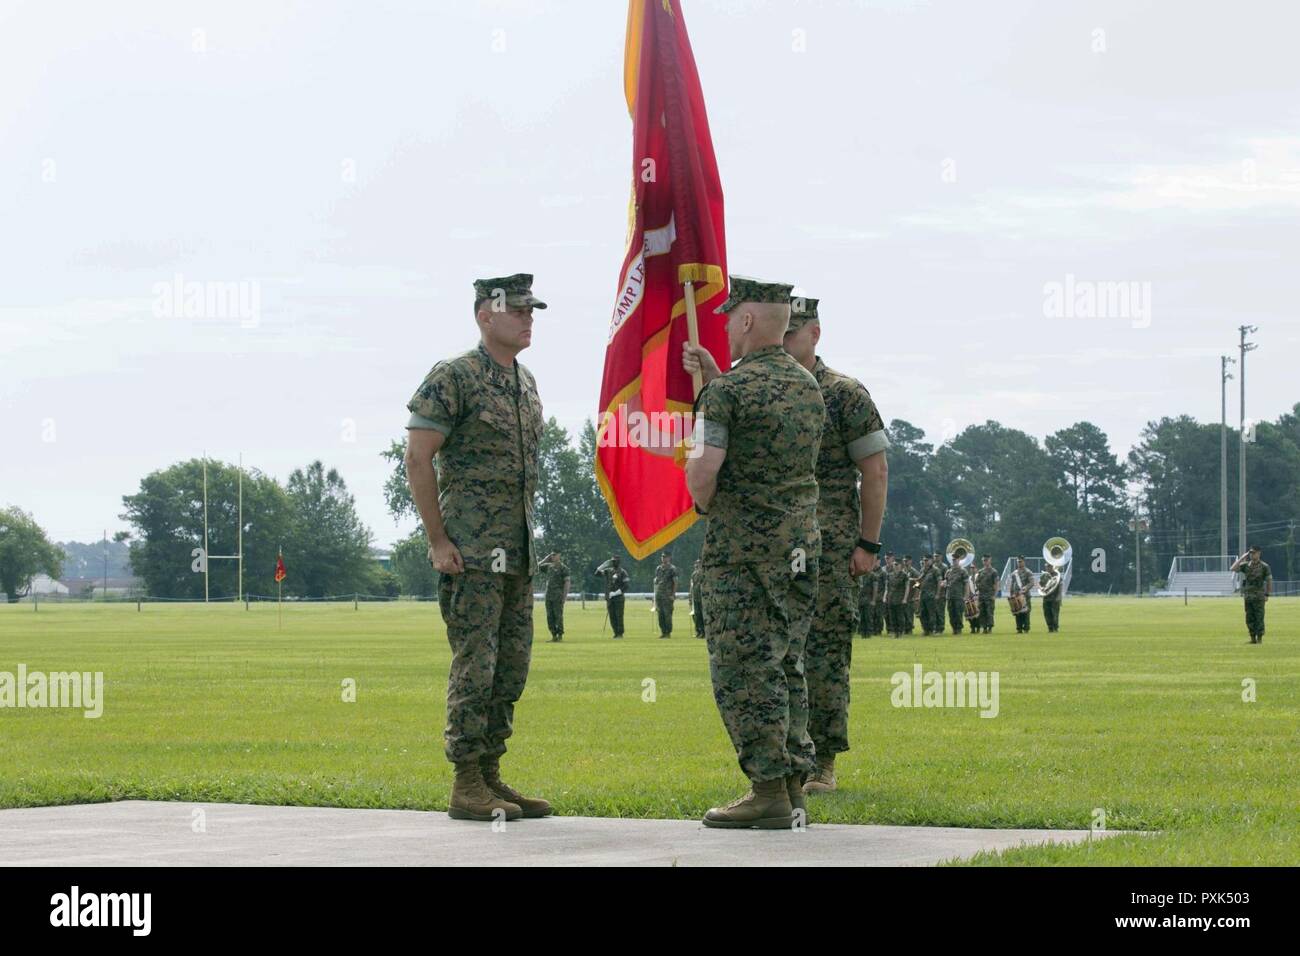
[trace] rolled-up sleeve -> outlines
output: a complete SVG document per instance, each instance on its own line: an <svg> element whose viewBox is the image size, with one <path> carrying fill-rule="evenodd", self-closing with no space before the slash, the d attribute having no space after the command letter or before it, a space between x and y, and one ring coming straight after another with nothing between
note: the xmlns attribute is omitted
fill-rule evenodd
<svg viewBox="0 0 1300 956"><path fill-rule="evenodd" d="M847 451L851 460L857 462L888 449L890 445L883 421L875 404L866 388L856 383L846 403L845 431Z"/></svg>
<svg viewBox="0 0 1300 956"><path fill-rule="evenodd" d="M708 384L700 395L696 406L694 435L697 443L725 450L728 446L730 431L734 416L734 401L720 381L716 379Z"/></svg>
<svg viewBox="0 0 1300 956"><path fill-rule="evenodd" d="M407 408L411 413L406 428L435 429L448 436L452 434L460 415L461 404L458 384L452 368L446 363L438 363L427 375L408 403Z"/></svg>

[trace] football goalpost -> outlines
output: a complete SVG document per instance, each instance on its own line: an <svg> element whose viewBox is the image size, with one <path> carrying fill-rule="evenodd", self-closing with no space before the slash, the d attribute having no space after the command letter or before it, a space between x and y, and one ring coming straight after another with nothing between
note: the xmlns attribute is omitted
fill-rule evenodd
<svg viewBox="0 0 1300 956"><path fill-rule="evenodd" d="M242 479L243 475L242 452L239 457L238 475L237 516L238 525L237 534L237 553L230 555L210 555L209 547L207 456L205 451L203 459L203 519L204 523L202 548L192 550L192 556L198 559L192 567L195 571L201 571L204 576L204 599L206 604L210 599L209 561L214 560L234 560L238 562L237 581L237 603L243 600L242 586L243 564L242 531L243 527L242 514Z"/></svg>

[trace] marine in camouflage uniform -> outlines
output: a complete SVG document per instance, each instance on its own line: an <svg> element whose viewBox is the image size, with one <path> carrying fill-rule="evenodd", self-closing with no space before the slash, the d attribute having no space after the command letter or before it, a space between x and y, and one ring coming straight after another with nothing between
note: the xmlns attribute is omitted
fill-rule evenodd
<svg viewBox="0 0 1300 956"><path fill-rule="evenodd" d="M879 636L885 633L887 617L887 598L888 584L886 567L882 564L877 566L872 573L876 596L873 611L873 634Z"/></svg>
<svg viewBox="0 0 1300 956"><path fill-rule="evenodd" d="M890 636L900 638L906 626L904 599L911 576L905 564L894 561L887 568L887 619Z"/></svg>
<svg viewBox="0 0 1300 956"><path fill-rule="evenodd" d="M871 583L873 579L874 571L859 578L857 594L858 608L858 635L862 637L871 637L872 631L874 608L874 597Z"/></svg>
<svg viewBox="0 0 1300 956"><path fill-rule="evenodd" d="M816 753L817 771L803 786L808 794L836 789L834 766L836 755L849 749L848 735L852 641L858 621L858 583L853 576L854 553L863 532L862 501L858 479L867 477L866 460L887 450L889 443L879 411L862 382L829 368L813 351L820 324L817 299L803 297L796 299L784 344L816 378L828 412L816 469L818 487L817 522L821 535L822 553L815 611L807 642L805 661L810 713L809 730ZM815 322L818 326L798 335Z"/></svg>
<svg viewBox="0 0 1300 956"><path fill-rule="evenodd" d="M665 551L662 556L660 565L656 568L654 578L654 598L661 638L668 638L672 635L674 606L679 572L677 568L671 564L671 555Z"/></svg>
<svg viewBox="0 0 1300 956"><path fill-rule="evenodd" d="M927 556L924 560L924 564L920 579L921 597L921 622L924 635L942 634L943 626L939 600L939 591L943 578L941 570L934 564L933 557Z"/></svg>
<svg viewBox="0 0 1300 956"><path fill-rule="evenodd" d="M912 564L912 557L909 555L904 558L904 569L908 575L911 586L906 592L908 596L904 602L902 608L904 632L909 634L914 632L916 611L918 606L920 571Z"/></svg>
<svg viewBox="0 0 1300 956"><path fill-rule="evenodd" d="M1050 566L1040 574L1038 582L1042 599L1042 605L1046 627L1049 633L1056 633L1059 629L1059 620L1062 597L1062 582L1058 580L1056 587L1048 594L1045 589L1051 584L1054 578L1059 579L1061 573L1054 571Z"/></svg>
<svg viewBox="0 0 1300 956"><path fill-rule="evenodd" d="M999 580L997 572L991 565L991 555L982 555L983 566L975 573L975 584L980 613L976 623L985 635L991 633L994 625L995 603Z"/></svg>
<svg viewBox="0 0 1300 956"><path fill-rule="evenodd" d="M702 591L703 575L701 562L697 560L694 566L689 585L691 605L695 637L701 639L705 638L705 620L703 606Z"/></svg>
<svg viewBox="0 0 1300 956"><path fill-rule="evenodd" d="M1031 624L1033 574L1026 568L1024 557L1019 557L1017 567L1011 574L1009 588L1011 595L1023 594L1025 602L1023 611L1015 615L1017 627L1017 633L1029 633Z"/></svg>
<svg viewBox="0 0 1300 956"><path fill-rule="evenodd" d="M607 613L613 634L613 639L621 639L625 632L624 616L626 592L630 585L630 577L627 571L621 567L620 558L612 557L596 570L605 577Z"/></svg>
<svg viewBox="0 0 1300 956"><path fill-rule="evenodd" d="M544 801L524 797L499 780L499 762L513 729L514 708L524 689L530 665L533 630L532 580L537 570L533 531L533 502L538 476L539 445L543 430L542 407L533 375L513 357L531 342L532 309L546 306L531 294L532 275L518 274L475 281L475 315L484 339L477 348L434 365L406 406L410 413L407 464L412 491L430 539L430 557L440 574L439 603L452 653L447 692L446 758L457 767L449 815L472 819L546 815L551 807ZM436 502L432 495L432 466L411 450L414 444L426 449L436 446ZM488 346L512 356L508 367L493 357Z"/></svg>
<svg viewBox="0 0 1300 956"><path fill-rule="evenodd" d="M1248 557L1244 556L1232 565L1232 570L1243 575L1241 589L1244 600L1246 622L1251 643L1262 643L1265 629L1265 606L1272 589L1272 580L1270 566L1261 560L1261 552L1259 547L1253 545L1249 550Z"/></svg>
<svg viewBox="0 0 1300 956"><path fill-rule="evenodd" d="M708 517L702 553L707 642L715 700L745 776L751 781L751 792L728 805L711 809L703 821L710 827L788 828L802 802L801 779L814 768L814 748L807 732L808 708L804 655L817 592L821 538L818 527L816 466L827 411L817 380L782 348L781 341L788 321L791 286L730 276L730 296L716 312L728 312L727 331L735 367L709 380L697 398L693 443L704 446L687 460L688 485L694 490L716 482L710 498L696 508ZM694 350L685 346L684 366Z"/></svg>
<svg viewBox="0 0 1300 956"><path fill-rule="evenodd" d="M970 575L967 569L958 563L948 568L944 575L948 616L953 634L962 634L965 620L965 599L969 585ZM973 634L976 630L976 623L973 619L970 623L970 629Z"/></svg>
<svg viewBox="0 0 1300 956"><path fill-rule="evenodd" d="M553 642L562 641L564 633L564 609L570 583L570 572L559 553L554 553L539 563L539 568L548 572L545 590L545 603L548 629L551 633Z"/></svg>

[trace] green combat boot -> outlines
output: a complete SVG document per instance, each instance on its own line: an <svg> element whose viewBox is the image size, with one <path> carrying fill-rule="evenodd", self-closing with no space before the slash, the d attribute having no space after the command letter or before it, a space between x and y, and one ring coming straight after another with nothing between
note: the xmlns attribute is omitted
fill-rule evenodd
<svg viewBox="0 0 1300 956"><path fill-rule="evenodd" d="M803 789L805 793L810 794L834 791L836 787L836 782L834 770L835 755L818 755L816 759L817 763L817 769L804 785Z"/></svg>
<svg viewBox="0 0 1300 956"><path fill-rule="evenodd" d="M448 815L453 819L492 822L504 815L505 820L516 820L525 815L520 806L500 798L488 789L477 760L456 764L456 772L449 803Z"/></svg>
<svg viewBox="0 0 1300 956"><path fill-rule="evenodd" d="M702 820L706 827L725 828L791 829L793 821L793 813L784 777L773 780L753 783L750 792L723 807L710 809Z"/></svg>
<svg viewBox="0 0 1300 956"><path fill-rule="evenodd" d="M501 780L499 769L499 758L488 758L484 757L480 764L486 787L496 798L518 806L521 810L523 818L540 818L551 814L552 808L548 801L538 798L531 798L524 796Z"/></svg>

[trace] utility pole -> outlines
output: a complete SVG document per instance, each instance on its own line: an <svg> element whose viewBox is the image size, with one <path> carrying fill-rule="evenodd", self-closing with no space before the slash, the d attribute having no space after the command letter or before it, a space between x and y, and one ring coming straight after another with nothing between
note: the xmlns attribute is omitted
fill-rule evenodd
<svg viewBox="0 0 1300 956"><path fill-rule="evenodd" d="M107 532L105 528L103 540L104 553L103 564L103 595L105 599L107 598L108 562L108 549Z"/></svg>
<svg viewBox="0 0 1300 956"><path fill-rule="evenodd" d="M1227 490L1227 444L1226 421L1226 382L1234 377L1227 370L1228 364L1235 364L1235 360L1227 356L1221 356L1221 467L1220 498L1221 510L1220 533L1221 546L1220 553L1227 559L1230 554L1228 539ZM1232 565L1229 559L1228 566Z"/></svg>
<svg viewBox="0 0 1300 956"><path fill-rule="evenodd" d="M1247 546L1246 541L1247 507L1246 490L1246 450L1247 438L1245 424L1245 357L1247 352L1256 349L1256 345L1247 343L1246 336L1257 331L1257 327L1244 325L1239 327L1240 337L1240 357L1238 362L1240 391L1240 435L1241 439L1239 473L1239 524L1238 551L1244 554Z"/></svg>

